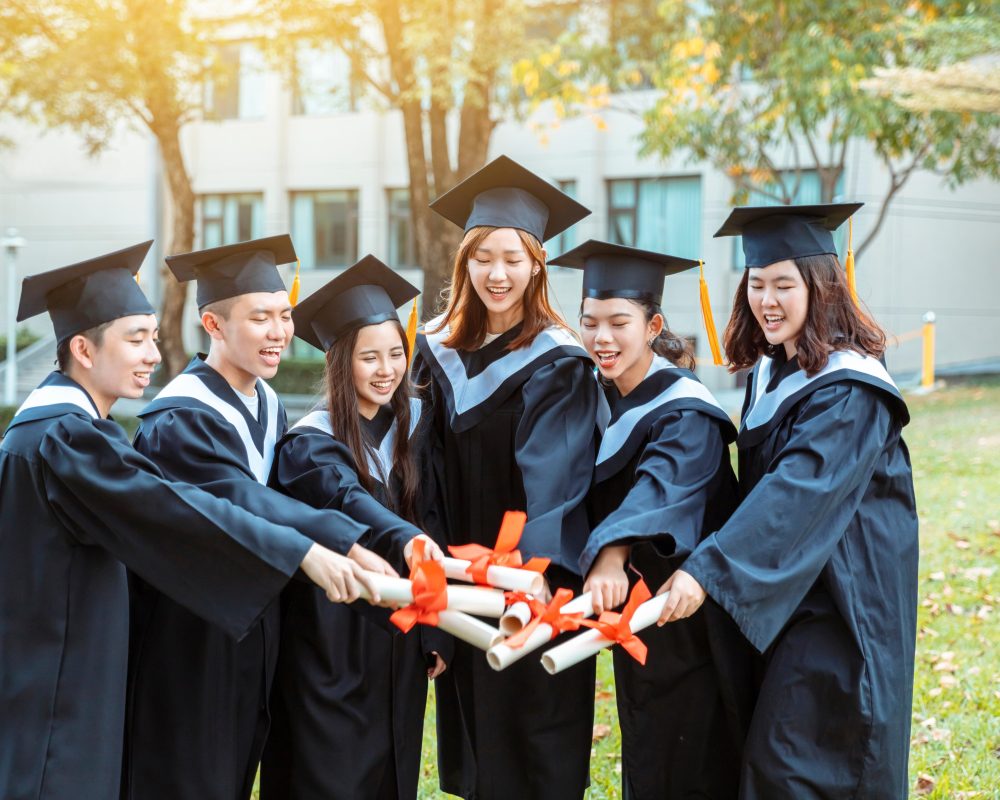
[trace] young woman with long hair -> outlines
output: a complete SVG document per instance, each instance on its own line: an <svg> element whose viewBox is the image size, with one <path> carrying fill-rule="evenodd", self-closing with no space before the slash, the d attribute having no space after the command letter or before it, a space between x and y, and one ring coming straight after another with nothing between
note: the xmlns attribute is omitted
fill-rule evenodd
<svg viewBox="0 0 1000 800"><path fill-rule="evenodd" d="M724 342L733 370L752 367L738 440L741 504L725 524L706 538L663 587L671 593L661 622L687 617L708 597L724 608L763 657L763 677L745 748L740 798L906 798L915 633L918 529L909 456L900 432L909 419L905 404L882 363L885 335L861 308L837 258L832 232L859 207L858 203L820 206L736 209L717 236L742 234L748 269L737 292Z"/></svg>
<svg viewBox="0 0 1000 800"><path fill-rule="evenodd" d="M273 724L262 764L261 797L334 800L416 798L427 682L443 671L451 640L423 626L404 637L388 620L388 613L362 602L336 608L307 585L294 585L283 594L281 641L272 697ZM409 345L395 309L415 297L417 290L372 256L367 257L299 304L292 312L298 337L327 353L324 380L326 404L299 421L278 443L270 482L281 491L313 506L337 508L371 529L373 535L399 531L393 541L408 541L421 534L419 444L420 401L413 397L407 375ZM385 552L390 562L402 568L401 553Z"/></svg>
<svg viewBox="0 0 1000 800"><path fill-rule="evenodd" d="M447 308L418 335L415 375L432 404L442 532L449 544L494 545L505 511L524 510L528 518L519 546L523 558L539 557L552 560L546 574L550 588L580 588L577 561L589 534L584 501L593 470L596 394L589 358L548 300L543 242L590 212L549 184L503 156L434 202L434 209L466 230L456 257ZM440 781L443 790L468 798L580 798L588 785L594 697L594 662L552 679L530 658L498 673L491 670L482 654L458 642L450 669L436 684Z"/></svg>
<svg viewBox="0 0 1000 800"><path fill-rule="evenodd" d="M579 561L586 589L593 594L595 614L621 606L638 576L657 589L706 534L721 527L737 504L737 487L727 448L737 433L727 414L692 372L695 364L691 345L668 328L661 306L665 277L698 266L698 262L609 243L590 241L549 262L584 270L580 323L583 342L597 366L601 389L598 418L602 436L588 506L593 530ZM664 629L651 628L639 636L650 650L644 667L620 647L613 650L616 697L622 734L622 780L624 796L636 798L685 798L694 796L724 800L736 796L742 743L753 697L753 656L732 621L712 603L690 619Z"/></svg>

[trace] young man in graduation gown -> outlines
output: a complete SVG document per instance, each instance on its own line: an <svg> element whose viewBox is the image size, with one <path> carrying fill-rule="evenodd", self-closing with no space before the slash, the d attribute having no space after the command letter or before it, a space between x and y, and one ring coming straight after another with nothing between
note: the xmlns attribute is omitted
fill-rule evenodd
<svg viewBox="0 0 1000 800"><path fill-rule="evenodd" d="M660 586L706 534L722 526L737 504L737 485L727 445L736 438L735 427L711 393L693 374L694 356L688 343L669 329L661 308L665 277L698 267L699 262L626 246L591 240L550 261L554 265L583 269L581 336L599 370L598 426L602 434L588 506L593 529L579 561L594 601L594 615L624 604L631 585L641 576L650 587ZM650 628L639 635L649 650L644 666L622 648L613 648L616 698L622 735L622 786L626 800L702 798L706 800L729 800L737 796L742 748L755 696L755 655L730 618L716 604L708 603L695 617L664 628Z"/></svg>
<svg viewBox="0 0 1000 800"><path fill-rule="evenodd" d="M909 419L905 403L882 363L885 335L860 307L853 291L853 258L848 244L847 281L836 256L832 232L861 206L849 203L811 206L737 208L716 236L742 234L747 267L726 334L726 350L734 369L752 367L738 438L741 504L727 522L702 541L664 588L672 593L665 614L695 610L707 594L730 614L750 642L763 654L763 677L745 747L740 798L756 800L784 797L901 800L909 794L907 769L916 627L918 526L909 456L900 432Z"/></svg>
<svg viewBox="0 0 1000 800"><path fill-rule="evenodd" d="M336 510L311 508L266 486L275 444L287 429L284 407L264 379L273 377L293 331L290 300L276 267L296 260L290 237L282 235L167 258L169 267L180 281L197 280L197 303L212 343L208 356L196 355L184 372L171 381L141 413L134 445L173 479L187 481L271 521L304 531L377 571L395 574L386 563L362 546L371 529ZM237 643L139 578L131 582L132 623L123 794L136 800L238 800L250 796L270 721L267 703L277 655L279 610L274 602L244 639Z"/></svg>
<svg viewBox="0 0 1000 800"><path fill-rule="evenodd" d="M160 356L155 346L156 322L153 310L133 278L152 242L25 279L17 320L49 311L55 328L60 366L21 405L0 444L0 675L0 796L7 800L108 800L119 791L127 657L128 619L126 566L233 637L243 636L298 567L327 588L332 599L355 600L357 565L324 549L291 528L270 524L189 485L167 481L157 467L130 446L120 426L107 415L118 396L140 397Z"/></svg>

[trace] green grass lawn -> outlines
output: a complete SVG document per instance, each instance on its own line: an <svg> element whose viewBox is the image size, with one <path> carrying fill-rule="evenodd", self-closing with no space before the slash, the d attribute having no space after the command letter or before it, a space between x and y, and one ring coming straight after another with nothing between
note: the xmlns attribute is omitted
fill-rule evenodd
<svg viewBox="0 0 1000 800"><path fill-rule="evenodd" d="M912 796L934 799L1000 798L1000 581L997 553L1000 546L1000 380L970 385L958 385L923 396L908 397L913 420L905 432L913 463L921 528L921 554L917 651L910 772ZM620 797L620 732L617 725L611 658L603 652L598 661L597 710L591 768L590 799ZM437 786L433 699L426 715L420 797L443 797Z"/></svg>

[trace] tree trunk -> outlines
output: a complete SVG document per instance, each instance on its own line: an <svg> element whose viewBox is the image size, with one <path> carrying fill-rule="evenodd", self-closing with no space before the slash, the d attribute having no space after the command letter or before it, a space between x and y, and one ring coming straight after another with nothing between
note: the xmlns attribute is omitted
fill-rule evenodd
<svg viewBox="0 0 1000 800"><path fill-rule="evenodd" d="M194 207L195 197L184 162L179 139L179 126L174 122L154 123L151 127L157 139L164 165L172 212L172 224L169 238L163 250L168 254L190 252L194 246ZM163 358L163 367L169 380L185 368L188 358L183 342L183 321L187 284L179 283L164 263L161 267L162 303L159 322L160 336L160 348Z"/></svg>

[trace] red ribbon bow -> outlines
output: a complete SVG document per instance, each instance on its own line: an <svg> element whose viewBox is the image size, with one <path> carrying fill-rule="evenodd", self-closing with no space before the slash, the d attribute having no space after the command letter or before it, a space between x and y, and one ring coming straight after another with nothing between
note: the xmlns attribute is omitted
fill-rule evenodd
<svg viewBox="0 0 1000 800"><path fill-rule="evenodd" d="M547 558L532 558L526 563L522 563L522 556L516 548L522 534L526 519L526 513L518 511L507 511L504 516L495 547L491 549L480 544L470 544L458 546L449 546L449 552L454 556L471 562L466 571L478 585L488 585L487 572L490 566L505 566L525 569L543 573L551 561Z"/></svg>
<svg viewBox="0 0 1000 800"><path fill-rule="evenodd" d="M624 608L621 613L609 611L604 611L596 621L582 620L581 625L596 629L606 638L621 645L627 652L641 664L645 665L647 654L647 646L632 632L630 624L637 607L652 597L651 593L644 581L640 580L634 587Z"/></svg>
<svg viewBox="0 0 1000 800"><path fill-rule="evenodd" d="M506 639L504 643L511 648L518 648L523 646L532 633L540 624L544 623L551 626L553 639L561 633L578 630L583 621L583 613L565 614L561 612L562 607L574 597L571 590L562 587L556 591L550 603L546 605L535 598L531 597L525 600L530 606L533 616L530 622L518 633Z"/></svg>
<svg viewBox="0 0 1000 800"><path fill-rule="evenodd" d="M438 612L447 608L447 583L443 566L439 562L432 560L425 560L425 540L418 538L414 543L411 565L410 578L412 583L413 603L394 612L389 619L406 634L418 623L434 626L438 625Z"/></svg>

